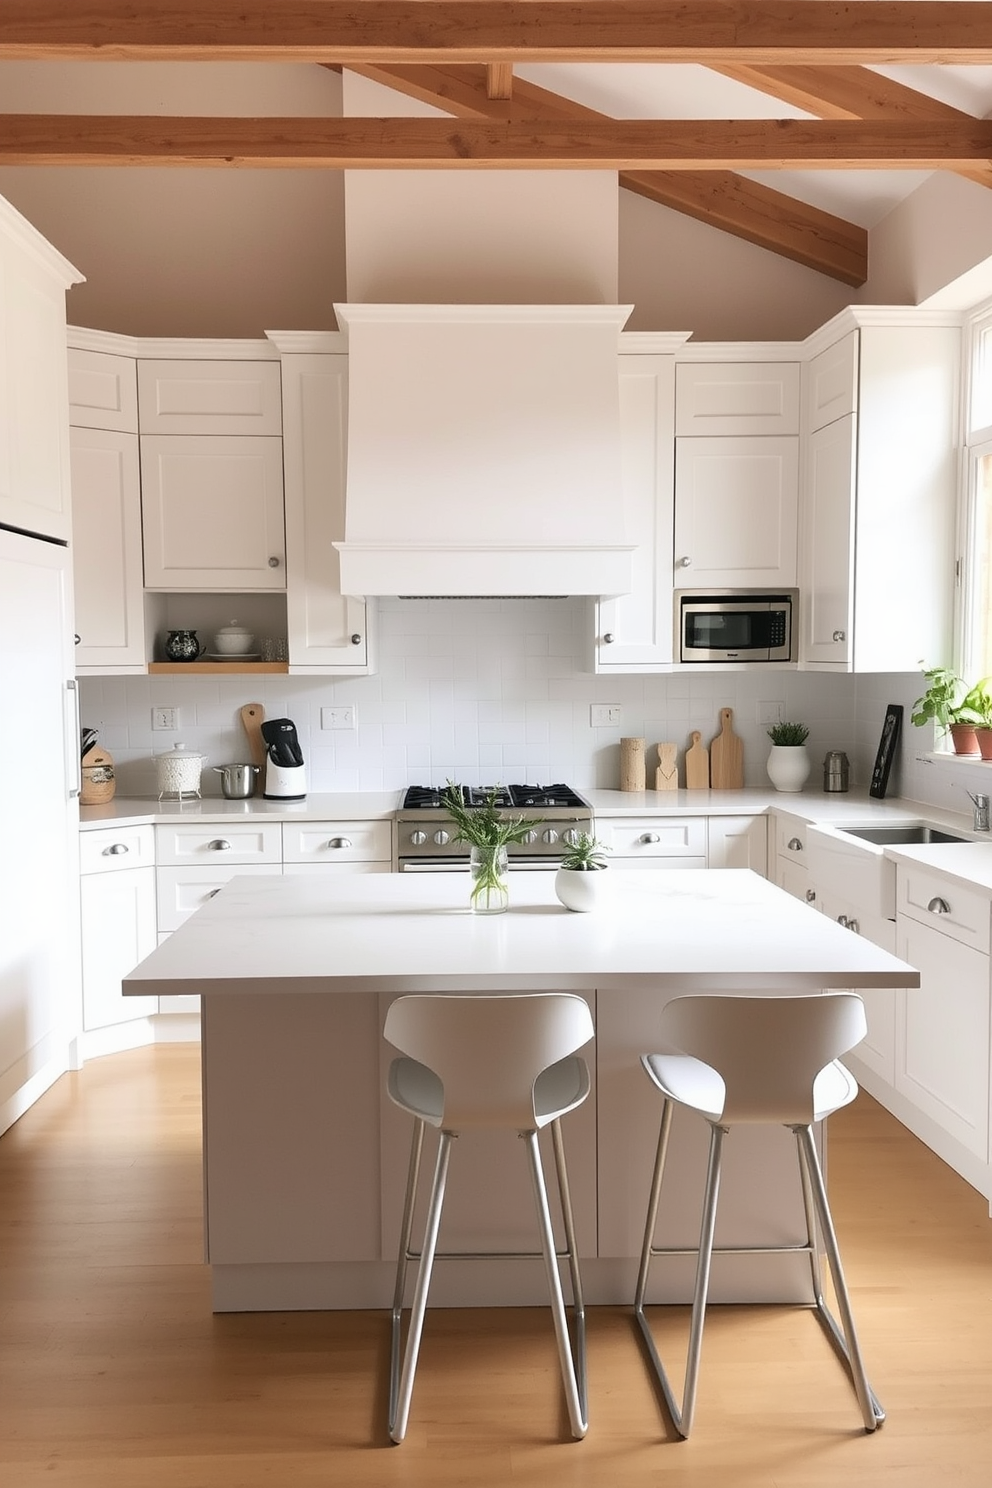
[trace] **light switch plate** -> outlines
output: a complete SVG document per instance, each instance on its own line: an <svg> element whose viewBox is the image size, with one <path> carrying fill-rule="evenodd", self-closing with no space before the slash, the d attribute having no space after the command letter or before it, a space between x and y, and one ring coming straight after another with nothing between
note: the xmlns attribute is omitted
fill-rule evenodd
<svg viewBox="0 0 992 1488"><path fill-rule="evenodd" d="M590 705L590 727L612 727L619 726L621 721L621 705Z"/></svg>
<svg viewBox="0 0 992 1488"><path fill-rule="evenodd" d="M176 731L179 727L179 707L153 707L152 712L152 730Z"/></svg>
<svg viewBox="0 0 992 1488"><path fill-rule="evenodd" d="M350 706L321 707L321 730L344 730L355 729L357 725L356 707Z"/></svg>

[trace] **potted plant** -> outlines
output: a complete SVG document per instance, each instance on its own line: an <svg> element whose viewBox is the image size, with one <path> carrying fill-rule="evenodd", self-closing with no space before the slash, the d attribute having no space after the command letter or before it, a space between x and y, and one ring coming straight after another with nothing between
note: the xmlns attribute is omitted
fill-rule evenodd
<svg viewBox="0 0 992 1488"><path fill-rule="evenodd" d="M949 733L954 752L961 755L975 755L980 753L975 726L988 726L992 718L992 708L985 679L966 692L966 683L953 669L936 666L922 670L929 687L914 703L910 721L917 727L932 723Z"/></svg>
<svg viewBox="0 0 992 1488"><path fill-rule="evenodd" d="M766 766L769 777L777 790L794 792L801 790L809 775L811 764L805 744L810 731L804 723L787 721L774 724L767 731L772 744Z"/></svg>
<svg viewBox="0 0 992 1488"><path fill-rule="evenodd" d="M465 808L459 786L448 780L442 801L457 828L454 840L467 843L470 848L470 872L473 879L469 905L475 913L486 914L503 912L509 908L508 867L507 847L509 843L521 841L526 833L540 825L540 819L504 816L497 804L497 793L495 789L489 792L483 805Z"/></svg>
<svg viewBox="0 0 992 1488"><path fill-rule="evenodd" d="M561 860L555 878L555 892L561 903L570 910L581 912L592 910L601 900L604 884L601 874L608 866L604 857L605 847L589 834L582 833Z"/></svg>

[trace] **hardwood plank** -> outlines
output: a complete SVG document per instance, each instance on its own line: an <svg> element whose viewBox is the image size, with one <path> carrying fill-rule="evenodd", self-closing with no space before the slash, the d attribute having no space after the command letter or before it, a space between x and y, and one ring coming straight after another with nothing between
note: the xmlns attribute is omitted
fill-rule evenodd
<svg viewBox="0 0 992 1488"><path fill-rule="evenodd" d="M601 119L542 124L538 130L531 121L384 119L243 118L0 114L0 163L42 165L121 165L423 169L567 169L640 170L900 168L926 170L988 162L992 155L992 120L907 121L705 120L671 121Z"/></svg>
<svg viewBox="0 0 992 1488"><path fill-rule="evenodd" d="M731 171L689 172L620 171L619 180L621 187L850 285L861 286L868 275L868 234L864 228ZM388 87L447 110L458 117L514 119L599 119L607 116L517 77L511 102L487 98L483 67L363 67L353 70Z"/></svg>
<svg viewBox="0 0 992 1488"><path fill-rule="evenodd" d="M967 120L970 115L864 67L837 67L793 66L771 67L720 66L711 70L824 118L932 120L950 119ZM986 186L992 186L992 166L957 168L955 172Z"/></svg>
<svg viewBox="0 0 992 1488"><path fill-rule="evenodd" d="M925 1488L942 1481L975 1488L986 1483L992 1432L988 1403L992 1374L992 1230L985 1201L866 1095L831 1118L828 1143L831 1199L868 1369L889 1417L871 1438L862 1432L849 1383L806 1309L713 1307L707 1321L697 1423L690 1444L667 1433L627 1309L594 1308L589 1311L590 1434L582 1444L570 1443L561 1411L553 1337L546 1309L432 1310L428 1314L409 1437L401 1449L388 1447L384 1428L388 1325L385 1312L213 1315L200 1247L199 1060L196 1045L165 1045L97 1059L62 1079L0 1139L0 1379L0 1481L24 1488L62 1481L74 1488L271 1488L347 1484L351 1488L505 1488L516 1483L552 1488L657 1488L836 1488L839 1483ZM684 1345L687 1308L657 1309L658 1332L674 1355Z"/></svg>
<svg viewBox="0 0 992 1488"><path fill-rule="evenodd" d="M513 68L512 63L499 62L488 64L486 68L486 86L487 98L495 100L508 100L512 97L513 85Z"/></svg>
<svg viewBox="0 0 992 1488"><path fill-rule="evenodd" d="M267 0L117 0L96 0L82 7L76 0L2 0L0 7L0 57L35 58L50 56L110 59L199 60L303 60L336 62L541 61L807 62L991 62L992 58L992 7L983 0L879 0L858 9L856 25L846 0L697 0L692 4L634 0L420 0L414 6L403 0L281 0L275 9Z"/></svg>

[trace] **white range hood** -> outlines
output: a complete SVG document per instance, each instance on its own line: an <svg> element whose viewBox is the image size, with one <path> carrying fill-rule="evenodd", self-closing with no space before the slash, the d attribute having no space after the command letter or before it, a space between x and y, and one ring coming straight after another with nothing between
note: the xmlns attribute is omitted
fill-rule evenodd
<svg viewBox="0 0 992 1488"><path fill-rule="evenodd" d="M427 305L349 304L334 306L349 342L349 401L345 541L339 544L343 592L358 595L614 595L630 591L632 546L625 541L621 493L618 357L619 333L633 307L612 305Z"/></svg>

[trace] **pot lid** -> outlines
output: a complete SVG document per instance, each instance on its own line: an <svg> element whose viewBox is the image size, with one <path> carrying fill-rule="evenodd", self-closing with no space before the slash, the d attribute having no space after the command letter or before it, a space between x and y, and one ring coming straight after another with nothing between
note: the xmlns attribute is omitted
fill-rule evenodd
<svg viewBox="0 0 992 1488"><path fill-rule="evenodd" d="M176 759L191 760L205 760L207 756L196 751L187 749L183 743L176 743L171 750L166 751L152 757L155 761Z"/></svg>

